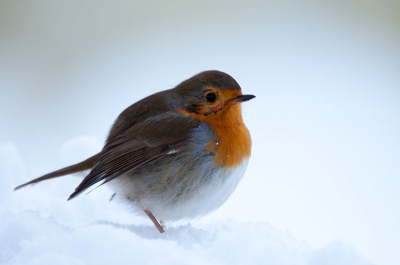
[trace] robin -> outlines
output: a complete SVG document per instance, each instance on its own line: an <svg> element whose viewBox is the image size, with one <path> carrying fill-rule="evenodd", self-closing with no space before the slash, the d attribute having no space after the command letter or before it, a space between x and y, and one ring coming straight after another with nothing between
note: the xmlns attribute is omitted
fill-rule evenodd
<svg viewBox="0 0 400 265"><path fill-rule="evenodd" d="M157 220L170 221L201 216L219 208L228 198L235 189L244 174L251 151L251 139L250 134L242 119L240 103L253 99L254 95L243 95L239 84L228 74L218 71L205 71L185 80L174 88L151 95L135 103L123 111L112 126L104 147L99 153L77 164L53 172L16 187L15 190L45 180L90 169L90 173L85 177L68 199L71 200L96 183L108 184L115 192L116 197L128 202L134 209L146 214L153 222L161 234L164 230Z"/></svg>

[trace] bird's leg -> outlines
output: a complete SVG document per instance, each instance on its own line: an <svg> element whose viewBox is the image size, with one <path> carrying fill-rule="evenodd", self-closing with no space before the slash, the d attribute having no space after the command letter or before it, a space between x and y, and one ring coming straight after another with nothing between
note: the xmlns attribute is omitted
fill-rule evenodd
<svg viewBox="0 0 400 265"><path fill-rule="evenodd" d="M150 211L142 209L144 210L144 211L147 215L152 221L160 233L165 233L164 228L163 230L163 226L161 226L153 215Z"/></svg>

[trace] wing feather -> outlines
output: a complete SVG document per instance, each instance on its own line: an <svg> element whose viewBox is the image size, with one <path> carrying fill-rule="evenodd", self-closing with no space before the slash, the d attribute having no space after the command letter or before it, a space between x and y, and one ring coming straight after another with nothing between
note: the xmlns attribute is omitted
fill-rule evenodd
<svg viewBox="0 0 400 265"><path fill-rule="evenodd" d="M123 133L115 138L107 144L103 149L90 172L70 196L68 200L72 199L80 194L91 186L103 180L101 185L110 181L130 171L162 158L163 157L175 153L187 145L190 140L190 131L199 126L199 121L187 116L173 112L163 114L152 117L140 123L134 125Z"/></svg>

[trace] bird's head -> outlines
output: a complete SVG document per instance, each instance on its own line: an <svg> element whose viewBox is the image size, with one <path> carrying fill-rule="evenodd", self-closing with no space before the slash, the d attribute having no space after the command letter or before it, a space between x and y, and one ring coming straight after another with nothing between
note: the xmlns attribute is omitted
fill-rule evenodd
<svg viewBox="0 0 400 265"><path fill-rule="evenodd" d="M250 95L243 95L239 85L230 75L217 71L205 71L186 80L177 86L175 89L180 96L181 106L178 110L180 112L192 116L197 119L210 122L218 120L221 121L230 116L235 116L236 118L241 120L241 112L240 103L253 99L256 96Z"/></svg>

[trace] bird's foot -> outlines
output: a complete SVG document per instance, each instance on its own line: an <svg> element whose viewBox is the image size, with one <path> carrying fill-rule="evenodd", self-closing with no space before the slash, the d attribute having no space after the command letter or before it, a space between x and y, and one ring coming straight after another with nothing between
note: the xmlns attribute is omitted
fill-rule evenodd
<svg viewBox="0 0 400 265"><path fill-rule="evenodd" d="M152 221L160 233L165 233L164 228L163 230L164 224L165 223L161 221L162 225L160 225L156 219L150 211L146 210L143 211L147 214L147 215Z"/></svg>

